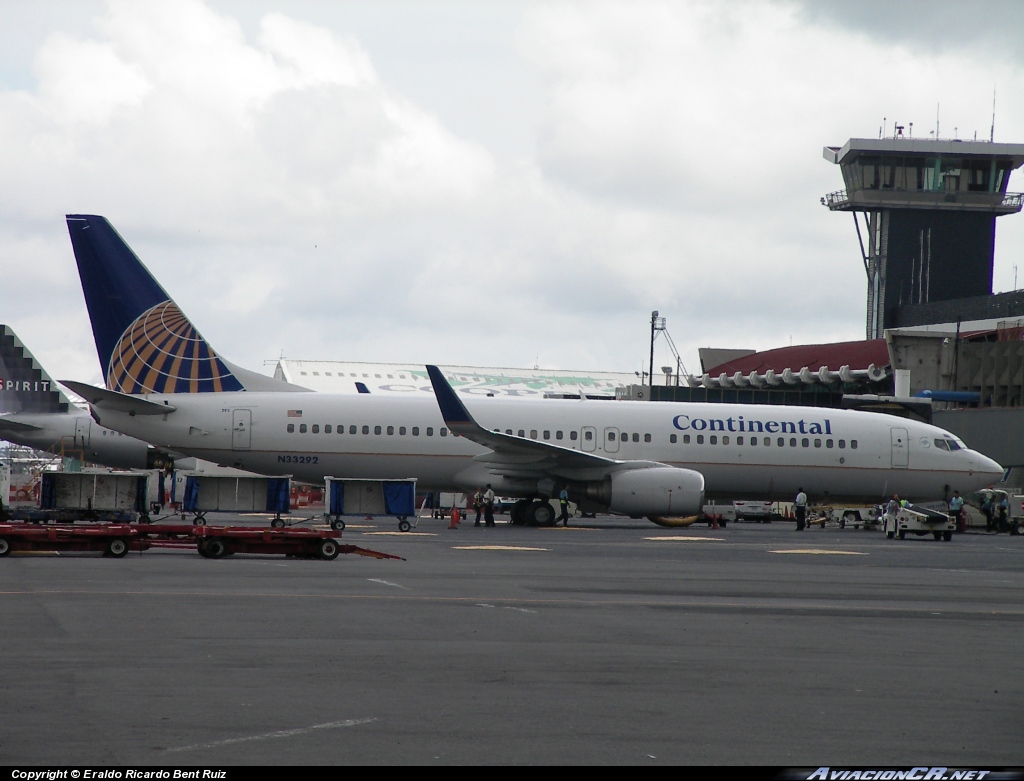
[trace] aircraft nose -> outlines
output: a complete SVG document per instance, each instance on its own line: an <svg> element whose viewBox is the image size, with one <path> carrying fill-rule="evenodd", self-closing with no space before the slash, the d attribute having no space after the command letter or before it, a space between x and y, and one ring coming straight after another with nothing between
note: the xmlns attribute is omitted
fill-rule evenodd
<svg viewBox="0 0 1024 781"><path fill-rule="evenodd" d="M981 453L974 451L974 466L975 470L978 474L987 476L991 478L993 482L997 482L1001 481L1004 471L1003 467L996 461Z"/></svg>

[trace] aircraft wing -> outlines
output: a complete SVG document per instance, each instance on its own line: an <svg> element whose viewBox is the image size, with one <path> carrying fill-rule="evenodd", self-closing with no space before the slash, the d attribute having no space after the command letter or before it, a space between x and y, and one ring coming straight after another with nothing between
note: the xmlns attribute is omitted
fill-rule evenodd
<svg viewBox="0 0 1024 781"><path fill-rule="evenodd" d="M165 415L175 411L175 407L169 404L162 404L137 396L129 395L93 386L75 381L59 381L64 385L83 398L90 404L101 409L106 409L131 415Z"/></svg>
<svg viewBox="0 0 1024 781"><path fill-rule="evenodd" d="M666 466L658 462L648 461L620 461L593 453L585 452L547 442L525 438L485 429L475 420L437 366L427 365L427 369L443 419L453 433L488 448L492 452L475 457L475 461L485 463L492 472L511 477L528 477L550 475L585 478L620 470Z"/></svg>

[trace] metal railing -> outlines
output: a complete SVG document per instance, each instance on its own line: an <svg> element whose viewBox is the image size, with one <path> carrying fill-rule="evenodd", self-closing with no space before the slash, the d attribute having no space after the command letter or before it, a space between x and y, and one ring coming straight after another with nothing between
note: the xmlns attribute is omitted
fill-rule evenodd
<svg viewBox="0 0 1024 781"><path fill-rule="evenodd" d="M850 200L847 191L842 190L826 194L821 199L822 204L833 210L849 206ZM1024 206L1024 193L1003 193L999 206L1003 209L1021 210ZM999 194L997 193L978 193L974 192L962 193L943 193L943 191L931 191L912 189L888 189L883 192L893 193L898 192L919 194L952 195L985 195L990 196Z"/></svg>

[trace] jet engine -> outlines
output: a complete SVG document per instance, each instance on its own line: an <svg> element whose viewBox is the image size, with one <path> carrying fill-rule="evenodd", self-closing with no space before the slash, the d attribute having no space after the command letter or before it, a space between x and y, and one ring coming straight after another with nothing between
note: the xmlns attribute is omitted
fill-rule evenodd
<svg viewBox="0 0 1024 781"><path fill-rule="evenodd" d="M649 468L615 471L600 481L590 481L571 486L587 500L598 504L610 512L633 517L654 516L667 516L671 517L695 515L702 510L704 495L704 478L702 474L693 470L671 467L653 467Z"/></svg>

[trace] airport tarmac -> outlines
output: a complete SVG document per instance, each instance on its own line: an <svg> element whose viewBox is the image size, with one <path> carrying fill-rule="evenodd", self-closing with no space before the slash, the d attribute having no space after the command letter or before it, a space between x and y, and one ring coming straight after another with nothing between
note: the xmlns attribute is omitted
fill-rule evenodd
<svg viewBox="0 0 1024 781"><path fill-rule="evenodd" d="M569 764L945 765L990 767L1022 764L1020 725L1024 722L1024 537L964 533L948 543L922 537L890 542L881 532L830 527L796 532L792 522L664 529L639 520L600 518L553 529L445 527L447 522L423 519L412 533L400 534L392 518L351 523L342 541L406 557L406 562L344 555L331 562L242 555L210 561L188 551L152 550L113 560L93 554L12 555L0 561L0 617L4 630L0 765L12 765Z"/></svg>

